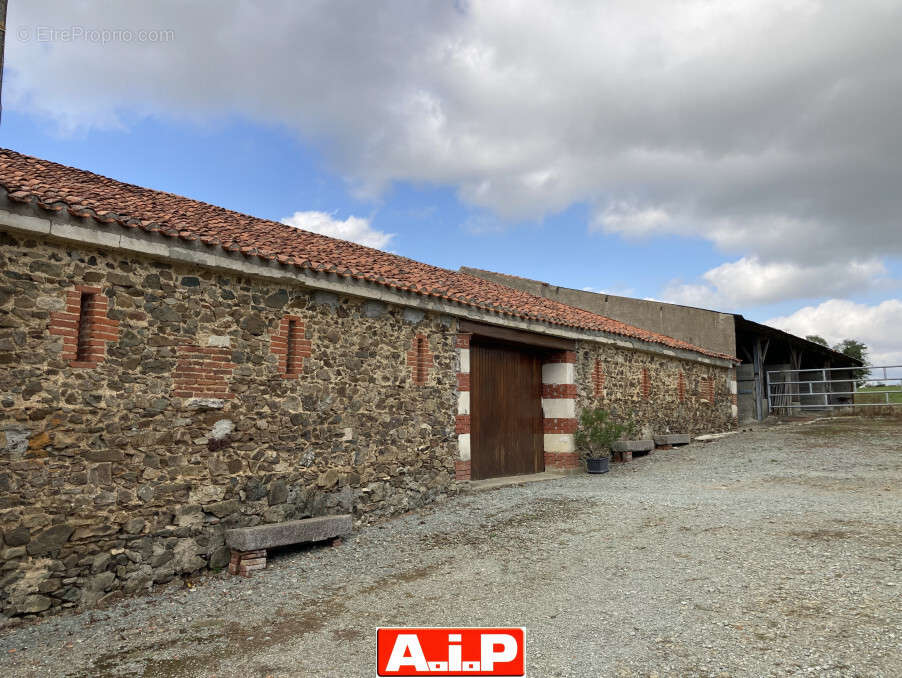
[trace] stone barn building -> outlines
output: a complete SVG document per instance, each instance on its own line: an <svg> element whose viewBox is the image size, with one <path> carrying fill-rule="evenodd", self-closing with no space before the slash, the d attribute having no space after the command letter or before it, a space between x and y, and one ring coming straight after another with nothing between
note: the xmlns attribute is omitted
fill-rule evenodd
<svg viewBox="0 0 902 678"><path fill-rule="evenodd" d="M0 614L21 615L83 605L142 590L202 568L226 566L223 528L349 512L362 523L438 500L469 479L580 467L573 439L579 409L600 404L640 423L647 433L724 431L735 425L733 357L494 282L19 154L0 150Z"/></svg>
<svg viewBox="0 0 902 678"><path fill-rule="evenodd" d="M833 407L850 401L848 396L833 395L821 384L811 384L813 392L810 396L805 384L787 384L788 390L768 383L768 372L779 371L779 380L792 382L830 378L840 379L855 373L851 368L861 367L861 362L833 349L777 329L748 320L739 314L573 289L511 275L462 266L460 272L609 317L631 325L679 339L714 352L735 355L741 362L736 369L738 388L738 418L740 423L761 421L771 414L767 393L768 389L782 393L776 402L789 404L788 408L774 408L777 414L795 414L817 411L829 412ZM850 372L805 372L827 368L850 368ZM838 384L840 391L852 389L852 382Z"/></svg>

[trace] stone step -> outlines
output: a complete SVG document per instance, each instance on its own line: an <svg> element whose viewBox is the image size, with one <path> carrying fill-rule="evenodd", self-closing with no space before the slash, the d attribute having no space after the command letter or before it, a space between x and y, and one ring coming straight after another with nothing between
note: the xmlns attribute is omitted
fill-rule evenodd
<svg viewBox="0 0 902 678"><path fill-rule="evenodd" d="M227 546L234 550L243 552L259 550L300 543L322 541L350 533L352 529L352 517L349 513L341 515L327 516L225 530L225 539Z"/></svg>
<svg viewBox="0 0 902 678"><path fill-rule="evenodd" d="M690 443L690 438L689 434L663 434L654 436L654 441L657 446L674 445L685 445Z"/></svg>
<svg viewBox="0 0 902 678"><path fill-rule="evenodd" d="M655 446L655 440L632 440L630 441L616 441L612 443L611 448L613 452L645 452L653 450Z"/></svg>

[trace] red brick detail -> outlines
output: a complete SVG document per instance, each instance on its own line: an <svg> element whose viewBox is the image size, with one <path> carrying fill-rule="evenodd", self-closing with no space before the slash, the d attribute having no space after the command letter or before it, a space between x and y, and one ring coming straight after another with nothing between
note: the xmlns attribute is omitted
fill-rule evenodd
<svg viewBox="0 0 902 678"><path fill-rule="evenodd" d="M581 468L582 463L578 452L544 452L544 462L546 470L568 470Z"/></svg>
<svg viewBox="0 0 902 678"><path fill-rule="evenodd" d="M458 391L470 391L470 373L457 373L457 385Z"/></svg>
<svg viewBox="0 0 902 678"><path fill-rule="evenodd" d="M550 399L576 399L577 395L577 388L576 384L542 384L542 397Z"/></svg>
<svg viewBox="0 0 902 678"><path fill-rule="evenodd" d="M643 368L641 375L640 393L643 399L649 399L651 388L650 377L647 368Z"/></svg>
<svg viewBox="0 0 902 678"><path fill-rule="evenodd" d="M567 363L576 364L576 353L573 351L556 351L545 359L545 363Z"/></svg>
<svg viewBox="0 0 902 678"><path fill-rule="evenodd" d="M412 347L407 353L407 363L411 370L412 379L415 384L421 386L425 385L427 381L429 372L433 365L434 354L429 351L428 337L421 333L415 336L412 341Z"/></svg>
<svg viewBox="0 0 902 678"><path fill-rule="evenodd" d="M681 369L678 374L677 389L678 399L682 403L685 399L685 381L684 374Z"/></svg>
<svg viewBox="0 0 902 678"><path fill-rule="evenodd" d="M738 405L738 395L734 393L733 393L731 394L730 395L731 403L734 405Z"/></svg>
<svg viewBox="0 0 902 678"><path fill-rule="evenodd" d="M228 381L236 365L231 362L231 350L223 347L202 347L195 345L182 345L177 348L178 358L174 372L172 396L186 398L195 397L225 399L234 398L234 394L230 392Z"/></svg>
<svg viewBox="0 0 902 678"><path fill-rule="evenodd" d="M543 418L543 429L545 434L572 434L576 432L577 428L577 418Z"/></svg>
<svg viewBox="0 0 902 678"><path fill-rule="evenodd" d="M471 478L471 461L455 461L455 480L460 481L469 481Z"/></svg>
<svg viewBox="0 0 902 678"><path fill-rule="evenodd" d="M617 452L612 454L612 460L616 462L628 462L632 461L632 451L624 451L622 452Z"/></svg>
<svg viewBox="0 0 902 678"><path fill-rule="evenodd" d="M709 377L702 377L699 381L699 399L713 405L715 400L715 383L713 378Z"/></svg>
<svg viewBox="0 0 902 678"><path fill-rule="evenodd" d="M468 349L470 345L472 334L468 333L458 333L456 340L456 347L462 349Z"/></svg>
<svg viewBox="0 0 902 678"><path fill-rule="evenodd" d="M266 549L244 552L233 550L231 552L230 562L228 568L230 574L248 577L255 571L262 570L266 568L267 553Z"/></svg>
<svg viewBox="0 0 902 678"><path fill-rule="evenodd" d="M310 341L306 339L305 324L298 316L286 315L281 319L278 330L271 337L271 352L277 356L279 373L286 379L295 379L301 374L303 366L303 359L312 355L311 350L312 346Z"/></svg>
<svg viewBox="0 0 902 678"><path fill-rule="evenodd" d="M592 371L593 393L596 398L604 398L604 393L605 375L602 361L599 359L595 359Z"/></svg>
<svg viewBox="0 0 902 678"><path fill-rule="evenodd" d="M50 313L49 334L63 337L62 356L73 368L94 368L106 358L107 343L119 341L119 321L108 318L108 299L99 287L85 286L80 285L66 292L65 310Z"/></svg>
<svg viewBox="0 0 902 678"><path fill-rule="evenodd" d="M456 415L456 419L455 430L457 434L467 434L471 432L471 424L470 415Z"/></svg>

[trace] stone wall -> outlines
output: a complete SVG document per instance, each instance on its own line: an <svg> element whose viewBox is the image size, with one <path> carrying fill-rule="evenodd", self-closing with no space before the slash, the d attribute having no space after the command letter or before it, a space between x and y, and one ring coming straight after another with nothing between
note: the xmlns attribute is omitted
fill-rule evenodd
<svg viewBox="0 0 902 678"><path fill-rule="evenodd" d="M99 251L45 243L0 231L0 614L31 614L62 606L71 607L146 589L201 568L227 565L223 528L347 511L364 521L408 510L438 498L453 487L457 396L456 321L451 317L236 276ZM82 294L92 294L81 312L91 317L91 336L73 333Z"/></svg>
<svg viewBox="0 0 902 678"><path fill-rule="evenodd" d="M581 342L576 354L577 411L590 407L602 407L614 413L618 420L630 419L638 424L643 437L669 432L695 434L729 430L734 427L735 384L731 369L675 358L625 349L611 345Z"/></svg>
<svg viewBox="0 0 902 678"><path fill-rule="evenodd" d="M0 615L26 615L85 605L144 590L206 567L223 568L230 558L222 540L224 528L334 513L352 513L359 522L368 522L425 505L455 490L455 479L469 478L469 389L468 342L452 316L249 277L82 246L55 244L0 230ZM551 355L543 368L546 468L576 468L580 463L572 442L576 411L598 403L643 423L647 433L726 430L732 423L729 369L581 340L577 350Z"/></svg>

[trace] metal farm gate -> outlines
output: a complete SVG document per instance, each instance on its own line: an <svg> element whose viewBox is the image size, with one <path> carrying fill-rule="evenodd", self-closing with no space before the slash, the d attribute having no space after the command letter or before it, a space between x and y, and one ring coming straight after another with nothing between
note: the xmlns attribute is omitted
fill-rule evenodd
<svg viewBox="0 0 902 678"><path fill-rule="evenodd" d="M902 365L805 369L789 370L767 370L767 400L769 413L785 415L806 411L829 410L838 408L902 406L902 376L888 376L890 371L902 375ZM883 374L875 378L874 374Z"/></svg>

